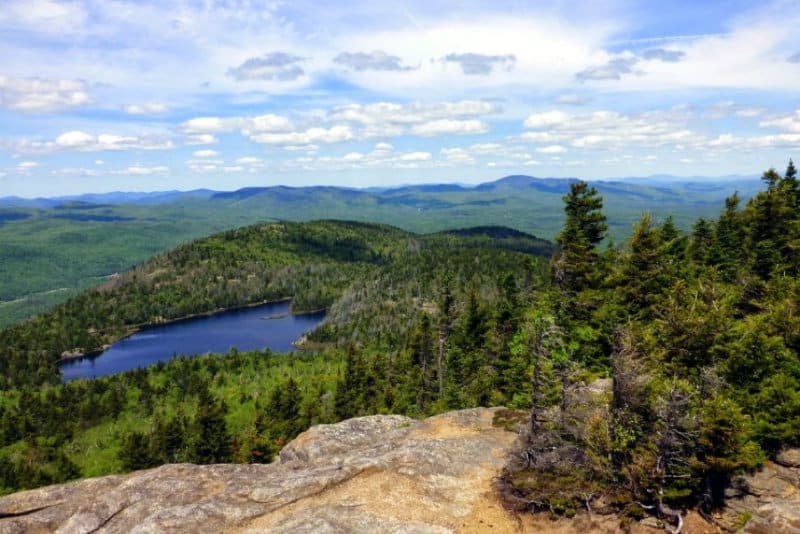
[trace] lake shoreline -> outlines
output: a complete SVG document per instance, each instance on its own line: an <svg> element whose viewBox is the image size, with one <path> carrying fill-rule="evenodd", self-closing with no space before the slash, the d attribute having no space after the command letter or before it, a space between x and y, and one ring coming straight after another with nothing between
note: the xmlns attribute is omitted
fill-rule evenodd
<svg viewBox="0 0 800 534"><path fill-rule="evenodd" d="M153 328L171 325L199 318L206 317L228 312L247 309L272 304L278 304L292 301L291 296L279 299L267 300L243 305L217 309L183 316L173 319L132 325L127 328L125 334L98 349L82 352L76 351L72 352L68 351L63 352L55 363L59 366L64 363L68 363L84 359L92 359L106 351L112 344L117 343L136 334ZM323 308L312 310L305 310L298 312L291 311L291 305L290 310L284 316L298 316L309 315L324 312L328 308Z"/></svg>
<svg viewBox="0 0 800 534"><path fill-rule="evenodd" d="M302 349L298 342L303 340L304 336L317 328L326 316L325 312L293 314L285 313L292 303L286 299L281 301L247 305L213 314L208 313L198 314L191 318L150 325L114 343L104 351L81 357L74 356L61 361L59 366L62 382L83 378L91 379L169 361L177 356L198 357L208 354L224 354L235 348L241 351L259 351L268 350L278 353L291 353ZM271 315L284 315L279 319L265 321L262 317Z"/></svg>

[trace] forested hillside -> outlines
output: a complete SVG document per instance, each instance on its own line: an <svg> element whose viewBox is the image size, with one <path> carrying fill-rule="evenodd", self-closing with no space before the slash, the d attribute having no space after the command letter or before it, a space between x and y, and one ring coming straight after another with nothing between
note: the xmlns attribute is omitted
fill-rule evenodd
<svg viewBox="0 0 800 534"><path fill-rule="evenodd" d="M487 375L482 371L492 366L505 370L505 350L515 330L509 322L514 310L547 282L547 260L553 249L550 243L510 229L491 227L427 235L412 234L388 226L324 221L311 223L279 223L247 227L199 240L154 258L96 290L85 293L32 320L0 332L3 394L0 403L0 473L8 490L168 462L268 461L279 446L311 424L334 421L356 412L387 411L422 414L448 407L441 394L445 389L459 406L510 402L516 392L503 371ZM311 352L281 356L266 351L184 359L101 379L60 384L56 362L66 353L95 351L146 324L273 299L291 298L294 312L328 307L327 320L308 342ZM413 347L421 332L441 332L442 342L422 363L424 371L417 374ZM361 368L382 373L379 383L366 377ZM484 361L484 345L494 351L491 362Z"/></svg>
<svg viewBox="0 0 800 534"><path fill-rule="evenodd" d="M124 272L148 258L196 238L250 224L273 221L306 221L312 219L337 219L390 224L409 231L425 233L483 225L502 225L552 240L564 221L559 199L575 179L544 179L527 176L511 176L472 187L453 185L420 185L381 190L363 190L335 187L259 187L230 192L195 191L186 193L85 195L74 199L0 202L0 259L4 276L0 277L0 329L43 311L87 289L101 284L116 272ZM627 235L633 222L645 211L659 218L673 213L677 226L687 229L697 217L711 215L734 186L747 199L758 189L758 179L737 177L736 181L703 179L693 180L670 178L656 181L595 182L603 195L613 238L620 243Z"/></svg>
<svg viewBox="0 0 800 534"><path fill-rule="evenodd" d="M698 219L690 232L681 232L671 218L656 220L645 214L622 246L607 246L608 223L600 193L585 183L575 181L563 199L565 216L555 253L546 243L515 231L493 227L420 236L385 226L336 222L261 225L219 234L164 254L37 319L3 332L2 475L7 490L174 461L267 461L280 446L308 425L372 413L402 413L417 416L477 405L507 405L502 424L523 424L522 448L503 473L503 489L510 502L520 510L543 510L570 515L582 509L613 511L629 521L651 513L676 524L687 507L709 511L720 504L733 474L756 467L786 446L800 444L800 186L792 163L783 174L766 171L763 190L746 203L731 194L714 219ZM328 308L326 322L309 336L308 353L288 355L255 352L186 359L106 378L58 385L56 362L63 351L96 349L146 322L160 321L218 308L291 296L296 310Z"/></svg>
<svg viewBox="0 0 800 534"><path fill-rule="evenodd" d="M784 447L800 445L800 281L800 188L792 162L782 176L771 169L763 174L764 189L743 207L736 194L729 197L716 220L698 220L689 236L677 231L671 219L658 223L644 215L621 250L598 250L606 228L601 199L595 190L578 183L565 198L566 223L558 238L560 250L553 259L553 284L523 316L517 339L534 364L528 388L532 409L526 416L528 431L524 449L504 476L509 497L520 508L571 514L580 509L610 507L632 520L650 512L679 525L681 509L698 505L707 512L722 503L726 486L735 472L754 468ZM576 402L588 368L598 370L612 379L606 398L592 406Z"/></svg>

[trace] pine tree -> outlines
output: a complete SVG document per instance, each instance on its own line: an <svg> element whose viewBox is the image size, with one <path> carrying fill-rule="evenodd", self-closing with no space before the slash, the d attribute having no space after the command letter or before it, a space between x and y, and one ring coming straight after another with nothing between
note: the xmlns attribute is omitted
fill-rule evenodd
<svg viewBox="0 0 800 534"><path fill-rule="evenodd" d="M227 430L225 419L227 409L224 402L216 400L210 392L207 387L202 387L198 396L198 407L195 422L195 436L194 451L195 461L200 464L223 463L231 462L231 438Z"/></svg>
<svg viewBox="0 0 800 534"><path fill-rule="evenodd" d="M606 219L602 212L603 201L594 187L589 188L584 181L571 184L569 193L563 197L566 217L564 226L557 238L559 249L555 255L552 264L554 285L562 292L561 306L567 315L584 316L588 313L578 310L576 294L586 289L597 287L602 276L596 247L605 237L607 228Z"/></svg>

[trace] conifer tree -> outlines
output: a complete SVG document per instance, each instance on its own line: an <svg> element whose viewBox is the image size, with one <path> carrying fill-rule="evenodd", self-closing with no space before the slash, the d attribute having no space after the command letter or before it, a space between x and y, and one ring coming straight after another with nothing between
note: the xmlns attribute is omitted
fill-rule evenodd
<svg viewBox="0 0 800 534"><path fill-rule="evenodd" d="M566 217L564 227L556 239L560 249L553 258L553 281L559 289L568 294L573 294L597 285L599 278L598 262L599 258L596 247L605 237L607 228L605 216L602 212L603 202L596 189L581 181L571 184L569 193L563 197Z"/></svg>
<svg viewBox="0 0 800 534"><path fill-rule="evenodd" d="M194 451L195 461L200 464L225 463L231 461L231 438L227 430L225 419L227 408L223 402L216 400L205 385L200 390L198 397L198 407L195 422L195 438Z"/></svg>

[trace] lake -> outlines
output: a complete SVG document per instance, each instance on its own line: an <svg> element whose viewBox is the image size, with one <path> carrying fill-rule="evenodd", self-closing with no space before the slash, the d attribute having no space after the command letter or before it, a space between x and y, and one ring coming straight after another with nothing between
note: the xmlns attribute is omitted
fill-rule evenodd
<svg viewBox="0 0 800 534"><path fill-rule="evenodd" d="M147 328L115 343L104 352L94 357L66 361L60 365L63 381L81 378L92 378L120 372L168 360L177 354L196 355L211 353L226 353L232 346L242 351L268 349L278 352L286 352L294 350L292 343L318 326L324 317L324 312L299 315L290 315L290 302L286 301L221 312L213 315L193 318Z"/></svg>

